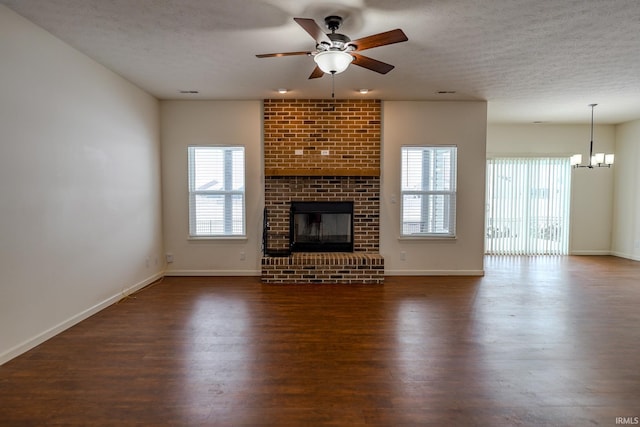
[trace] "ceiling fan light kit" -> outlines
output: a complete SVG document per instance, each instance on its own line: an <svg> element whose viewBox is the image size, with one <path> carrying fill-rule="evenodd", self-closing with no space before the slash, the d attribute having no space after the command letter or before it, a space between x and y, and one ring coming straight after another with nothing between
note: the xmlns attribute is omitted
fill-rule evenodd
<svg viewBox="0 0 640 427"><path fill-rule="evenodd" d="M331 74L338 74L345 71L354 59L354 57L345 51L333 50L323 51L318 53L314 56L314 60L318 66L324 73Z"/></svg>

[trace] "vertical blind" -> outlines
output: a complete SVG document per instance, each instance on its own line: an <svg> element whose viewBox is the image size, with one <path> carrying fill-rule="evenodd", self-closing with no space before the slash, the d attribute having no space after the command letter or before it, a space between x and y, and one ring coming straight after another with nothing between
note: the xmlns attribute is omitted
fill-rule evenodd
<svg viewBox="0 0 640 427"><path fill-rule="evenodd" d="M421 147L402 147L401 187L402 197L402 216L401 236L410 236L455 237L456 203L456 158L457 150L455 146L423 146Z"/></svg>
<svg viewBox="0 0 640 427"><path fill-rule="evenodd" d="M213 236L241 236L245 234L245 188L244 147L232 147L194 146L188 148L189 192L189 234L194 237Z"/></svg>
<svg viewBox="0 0 640 427"><path fill-rule="evenodd" d="M487 181L486 194L487 206L485 228L485 250L486 254L509 255L568 255L569 239L569 220L571 168L568 158L496 158L487 160Z"/></svg>

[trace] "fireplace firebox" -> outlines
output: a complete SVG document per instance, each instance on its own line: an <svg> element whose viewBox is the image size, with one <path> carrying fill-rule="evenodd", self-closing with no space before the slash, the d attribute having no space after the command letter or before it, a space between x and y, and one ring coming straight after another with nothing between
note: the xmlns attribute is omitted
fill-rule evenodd
<svg viewBox="0 0 640 427"><path fill-rule="evenodd" d="M295 252L353 252L354 247L353 240L353 201L339 202L292 202L290 208L290 251Z"/></svg>

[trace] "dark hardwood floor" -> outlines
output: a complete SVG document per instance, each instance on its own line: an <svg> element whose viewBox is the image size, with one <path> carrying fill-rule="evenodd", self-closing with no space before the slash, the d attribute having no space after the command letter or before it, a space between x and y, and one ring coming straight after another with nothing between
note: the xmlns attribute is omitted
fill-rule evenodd
<svg viewBox="0 0 640 427"><path fill-rule="evenodd" d="M616 426L617 417L640 417L640 263L613 257L487 257L485 277L388 277L385 285L262 285L257 278L183 278L169 277L116 304L23 355L0 367L0 426L86 425L97 426L518 426Z"/></svg>

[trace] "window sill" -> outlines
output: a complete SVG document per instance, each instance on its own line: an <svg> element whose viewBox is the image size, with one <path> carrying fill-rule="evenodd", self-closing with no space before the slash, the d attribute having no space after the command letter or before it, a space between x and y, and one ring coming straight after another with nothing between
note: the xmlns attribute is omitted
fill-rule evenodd
<svg viewBox="0 0 640 427"><path fill-rule="evenodd" d="M248 237L246 236L190 236L186 239L189 241L248 241Z"/></svg>
<svg viewBox="0 0 640 427"><path fill-rule="evenodd" d="M453 241L457 240L457 236L425 236L421 235L419 236L399 236L398 239L400 241L413 241L420 240L441 241Z"/></svg>

